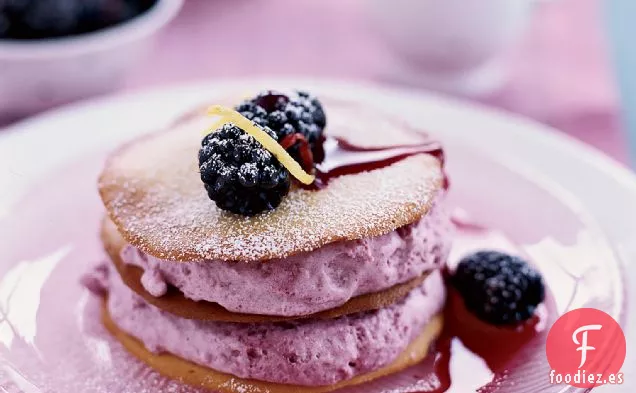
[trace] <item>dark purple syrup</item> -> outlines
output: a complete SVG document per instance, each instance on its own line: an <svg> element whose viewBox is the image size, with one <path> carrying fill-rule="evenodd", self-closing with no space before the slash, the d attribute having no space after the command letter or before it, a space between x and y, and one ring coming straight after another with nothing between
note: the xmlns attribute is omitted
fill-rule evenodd
<svg viewBox="0 0 636 393"><path fill-rule="evenodd" d="M325 187L331 179L341 176L379 169L388 166L411 156L419 154L429 154L438 159L443 167L444 161L444 152L440 143L434 140L429 139L413 144L376 147L362 147L338 137L325 137L322 142L319 149L314 154L316 180L306 188L313 189L320 189ZM448 188L448 182L445 175L444 187Z"/></svg>

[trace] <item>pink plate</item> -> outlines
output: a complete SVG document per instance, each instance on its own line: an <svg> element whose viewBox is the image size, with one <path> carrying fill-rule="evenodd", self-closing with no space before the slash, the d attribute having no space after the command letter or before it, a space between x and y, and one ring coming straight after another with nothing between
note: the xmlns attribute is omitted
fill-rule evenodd
<svg viewBox="0 0 636 393"><path fill-rule="evenodd" d="M0 188L5 174L14 198L0 201L0 392L192 392L196 390L166 379L131 357L106 333L99 320L99 301L79 285L79 277L92 264L103 257L97 237L98 222L103 213L94 182L107 150L139 131L133 128L125 132L119 130L109 139L100 133L101 143L97 143L86 130L76 131L98 121L105 111L115 120L124 106L115 99L85 108L65 111L21 126L40 149L37 137L46 134L45 124L54 124L56 115L64 117L60 125L76 142L64 159L34 152L28 160L39 167L20 175L19 160L8 166L10 173L0 172ZM547 329L557 316L574 307L594 307L605 311L621 322L625 319L624 284L616 251L583 203L559 183L534 171L531 166L515 165L492 156L449 134L441 136L446 144L451 188L449 202L454 208L458 221L471 224L462 226L451 256L452 262L471 249L498 248L525 255L542 271L550 292L544 313L542 330L528 341L494 373L488 360L471 352L461 339L450 339L450 388L440 370L441 355L393 376L347 391L352 392L466 392L479 390L485 392L564 392L576 389L548 384L549 367L545 357L545 337ZM138 117L150 119L161 108L155 95L154 101L143 96L125 98L136 103ZM202 101L203 92L188 93L183 105ZM26 136L18 146L15 135L11 135L16 151L27 147ZM173 93L165 92L162 99L164 103ZM174 110L168 118L183 110L183 106ZM24 178L38 171L27 183ZM66 130L72 125L78 128L74 131Z"/></svg>

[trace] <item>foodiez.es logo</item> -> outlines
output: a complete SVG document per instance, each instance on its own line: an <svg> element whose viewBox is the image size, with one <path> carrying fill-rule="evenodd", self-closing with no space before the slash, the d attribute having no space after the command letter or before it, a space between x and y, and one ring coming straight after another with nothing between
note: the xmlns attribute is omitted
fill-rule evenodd
<svg viewBox="0 0 636 393"><path fill-rule="evenodd" d="M570 311L559 318L551 328L548 334L546 345L546 355L551 368L549 377L550 383L559 384L567 384L581 388L589 388L607 384L623 384L623 375L620 371L626 356L626 344L624 334L619 324L608 314L600 310L589 308L582 308Z"/></svg>
<svg viewBox="0 0 636 393"><path fill-rule="evenodd" d="M588 330L600 330L602 327L602 325L588 325L582 326L574 331L572 336L572 340L577 344L581 344L581 346L577 348L577 351L581 351L581 362L578 369L582 368L586 361L587 357L587 350L595 350L595 348L587 345L588 343ZM577 339L577 335L582 332L582 343Z"/></svg>

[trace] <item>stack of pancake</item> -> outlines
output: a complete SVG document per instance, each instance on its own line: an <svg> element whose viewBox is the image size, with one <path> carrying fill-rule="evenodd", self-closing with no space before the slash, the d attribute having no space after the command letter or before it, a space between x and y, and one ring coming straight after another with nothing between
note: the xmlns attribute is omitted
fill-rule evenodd
<svg viewBox="0 0 636 393"><path fill-rule="evenodd" d="M294 188L276 210L249 218L221 211L208 198L198 175L197 156L202 133L210 121L196 112L167 129L136 140L112 152L99 179L99 189L106 211L100 235L110 260L94 271L88 285L104 296L103 319L106 327L131 353L161 373L193 385L226 392L325 392L368 381L398 371L423 360L441 329L445 289L441 272L450 247L450 222L442 204L445 191L442 165L433 155L419 154L380 169L337 178L319 192ZM339 102L327 102L330 123L328 133L356 143L371 146L413 142L412 130L376 110Z"/></svg>

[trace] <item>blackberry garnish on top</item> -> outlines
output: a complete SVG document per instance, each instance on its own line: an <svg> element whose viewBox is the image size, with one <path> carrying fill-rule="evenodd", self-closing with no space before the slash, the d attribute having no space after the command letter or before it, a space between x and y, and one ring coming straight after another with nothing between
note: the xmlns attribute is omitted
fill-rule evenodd
<svg viewBox="0 0 636 393"><path fill-rule="evenodd" d="M545 294L544 284L541 275L525 261L519 257L496 251L480 251L463 257L450 281L461 295L467 309L473 313L480 319L494 325L514 325L530 319L534 314L537 306L544 300Z"/></svg>
<svg viewBox="0 0 636 393"><path fill-rule="evenodd" d="M253 137L234 124L226 123L219 129L209 134L202 140L202 144L199 154L199 163L200 175L210 199L214 200L219 208L238 214L250 216L276 208L290 189L290 176L288 170L282 166L275 156L267 150ZM262 129L277 140L275 133L269 128Z"/></svg>
<svg viewBox="0 0 636 393"><path fill-rule="evenodd" d="M290 138L295 134L301 134L313 152L317 152L317 146L321 139L322 134L326 124L326 117L322 106L317 98L304 91L296 91L288 95L271 90L260 93L255 97L247 100L236 106L236 110L247 118L262 126L271 128L276 134L280 143L287 145L282 142L294 141L286 149L297 161L307 167L306 157L303 161L302 153L302 142L297 138L285 140L286 136Z"/></svg>

